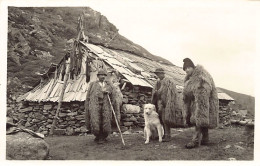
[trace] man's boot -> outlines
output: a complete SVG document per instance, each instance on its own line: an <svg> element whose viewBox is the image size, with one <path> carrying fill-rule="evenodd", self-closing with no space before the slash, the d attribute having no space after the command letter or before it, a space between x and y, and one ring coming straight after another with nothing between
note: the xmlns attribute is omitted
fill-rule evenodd
<svg viewBox="0 0 260 166"><path fill-rule="evenodd" d="M203 127L202 129L201 127L202 136L201 145L207 145L209 143L209 139L208 128Z"/></svg>
<svg viewBox="0 0 260 166"><path fill-rule="evenodd" d="M184 146L188 149L195 148L195 147L199 147L201 143L201 139L202 135L201 132L201 128L199 127L195 127L195 133L194 133L192 141L185 145L187 146Z"/></svg>
<svg viewBox="0 0 260 166"><path fill-rule="evenodd" d="M164 127L164 132L165 130L164 136L162 140L162 142L167 142L171 141L171 138L170 127L167 127L169 126L165 124Z"/></svg>

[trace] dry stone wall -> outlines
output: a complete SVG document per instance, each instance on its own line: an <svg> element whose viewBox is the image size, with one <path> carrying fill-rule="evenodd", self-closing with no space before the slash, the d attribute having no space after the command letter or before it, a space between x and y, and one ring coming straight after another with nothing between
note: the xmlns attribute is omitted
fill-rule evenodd
<svg viewBox="0 0 260 166"><path fill-rule="evenodd" d="M8 99L7 103L7 116L13 118L14 122L18 124L20 127L24 127L43 134L48 136L56 111L57 111L58 103L50 102L36 102L18 103L14 100ZM126 87L122 90L123 96L123 105L121 109L121 118L120 125L122 131L126 131L130 128L140 127L144 127L143 104L151 102L151 89L143 89L136 87ZM54 134L61 135L81 135L86 133L85 123L84 106L84 102L70 102L68 103L63 103L59 114L59 118L57 122L57 128ZM221 105L219 113L220 120L220 124L226 125L232 123L232 109L226 106ZM116 131L116 125L115 128Z"/></svg>

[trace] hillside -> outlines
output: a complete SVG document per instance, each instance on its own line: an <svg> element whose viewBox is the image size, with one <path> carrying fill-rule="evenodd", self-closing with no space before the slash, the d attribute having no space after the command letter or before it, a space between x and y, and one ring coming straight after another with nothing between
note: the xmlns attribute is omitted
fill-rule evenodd
<svg viewBox="0 0 260 166"><path fill-rule="evenodd" d="M153 55L143 48L119 34L119 30L116 26L109 22L107 18L100 13L88 7L62 7L58 8L48 7L41 8L27 7L8 7L8 48L7 61L8 93L24 92L31 88L40 78L38 74L46 71L51 63L58 63L65 54L65 47L66 41L72 38L75 38L77 34L77 22L80 14L84 13L84 28L85 33L89 38L90 43L104 46L110 48L129 52L142 57L157 61L161 61L167 64L171 64L170 62L158 56Z"/></svg>
<svg viewBox="0 0 260 166"><path fill-rule="evenodd" d="M255 97L254 97L247 95L231 91L226 89L220 88L219 88L221 91L227 94L233 98L234 99L235 99L237 106L240 109L245 109L249 111L252 115L254 115L255 109Z"/></svg>

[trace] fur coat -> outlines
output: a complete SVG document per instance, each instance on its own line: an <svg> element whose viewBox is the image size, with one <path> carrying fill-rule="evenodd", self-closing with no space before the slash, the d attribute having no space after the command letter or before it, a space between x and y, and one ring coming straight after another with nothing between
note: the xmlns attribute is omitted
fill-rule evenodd
<svg viewBox="0 0 260 166"><path fill-rule="evenodd" d="M85 103L85 117L86 125L87 129L91 131L94 135L99 134L101 128L103 128L103 132L109 134L110 134L111 130L111 126L112 112L111 107L107 94L103 93L102 88L98 81L94 81L89 84L88 90ZM112 86L106 83L105 88L110 94L112 90ZM100 108L100 102L104 103L103 104L102 108ZM101 124L101 117L103 120L103 124ZM101 113L98 112L101 111Z"/></svg>
<svg viewBox="0 0 260 166"><path fill-rule="evenodd" d="M162 123L167 124L171 127L181 127L184 125L183 121L182 108L178 102L177 98L178 96L175 83L171 79L167 78L162 79L164 80L158 81L157 81L153 89L152 94L152 104L155 104L157 112L159 113Z"/></svg>
<svg viewBox="0 0 260 166"><path fill-rule="evenodd" d="M188 125L194 125L199 127L203 127L214 128L218 126L218 119L219 115L218 111L219 107L217 92L213 79L209 73L201 66L197 65L194 70L192 74L193 75L187 76L185 77L184 84L183 96L184 104L183 115L184 113L184 119Z"/></svg>

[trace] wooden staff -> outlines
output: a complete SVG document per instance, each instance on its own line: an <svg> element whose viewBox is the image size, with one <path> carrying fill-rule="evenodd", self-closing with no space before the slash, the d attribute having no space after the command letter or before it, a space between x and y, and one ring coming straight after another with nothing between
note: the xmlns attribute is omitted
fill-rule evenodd
<svg viewBox="0 0 260 166"><path fill-rule="evenodd" d="M123 145L125 146L125 144L121 130L119 125L117 119L115 112L110 99L109 95L107 93L107 95L109 102L110 105L115 119L117 127L119 131Z"/></svg>

